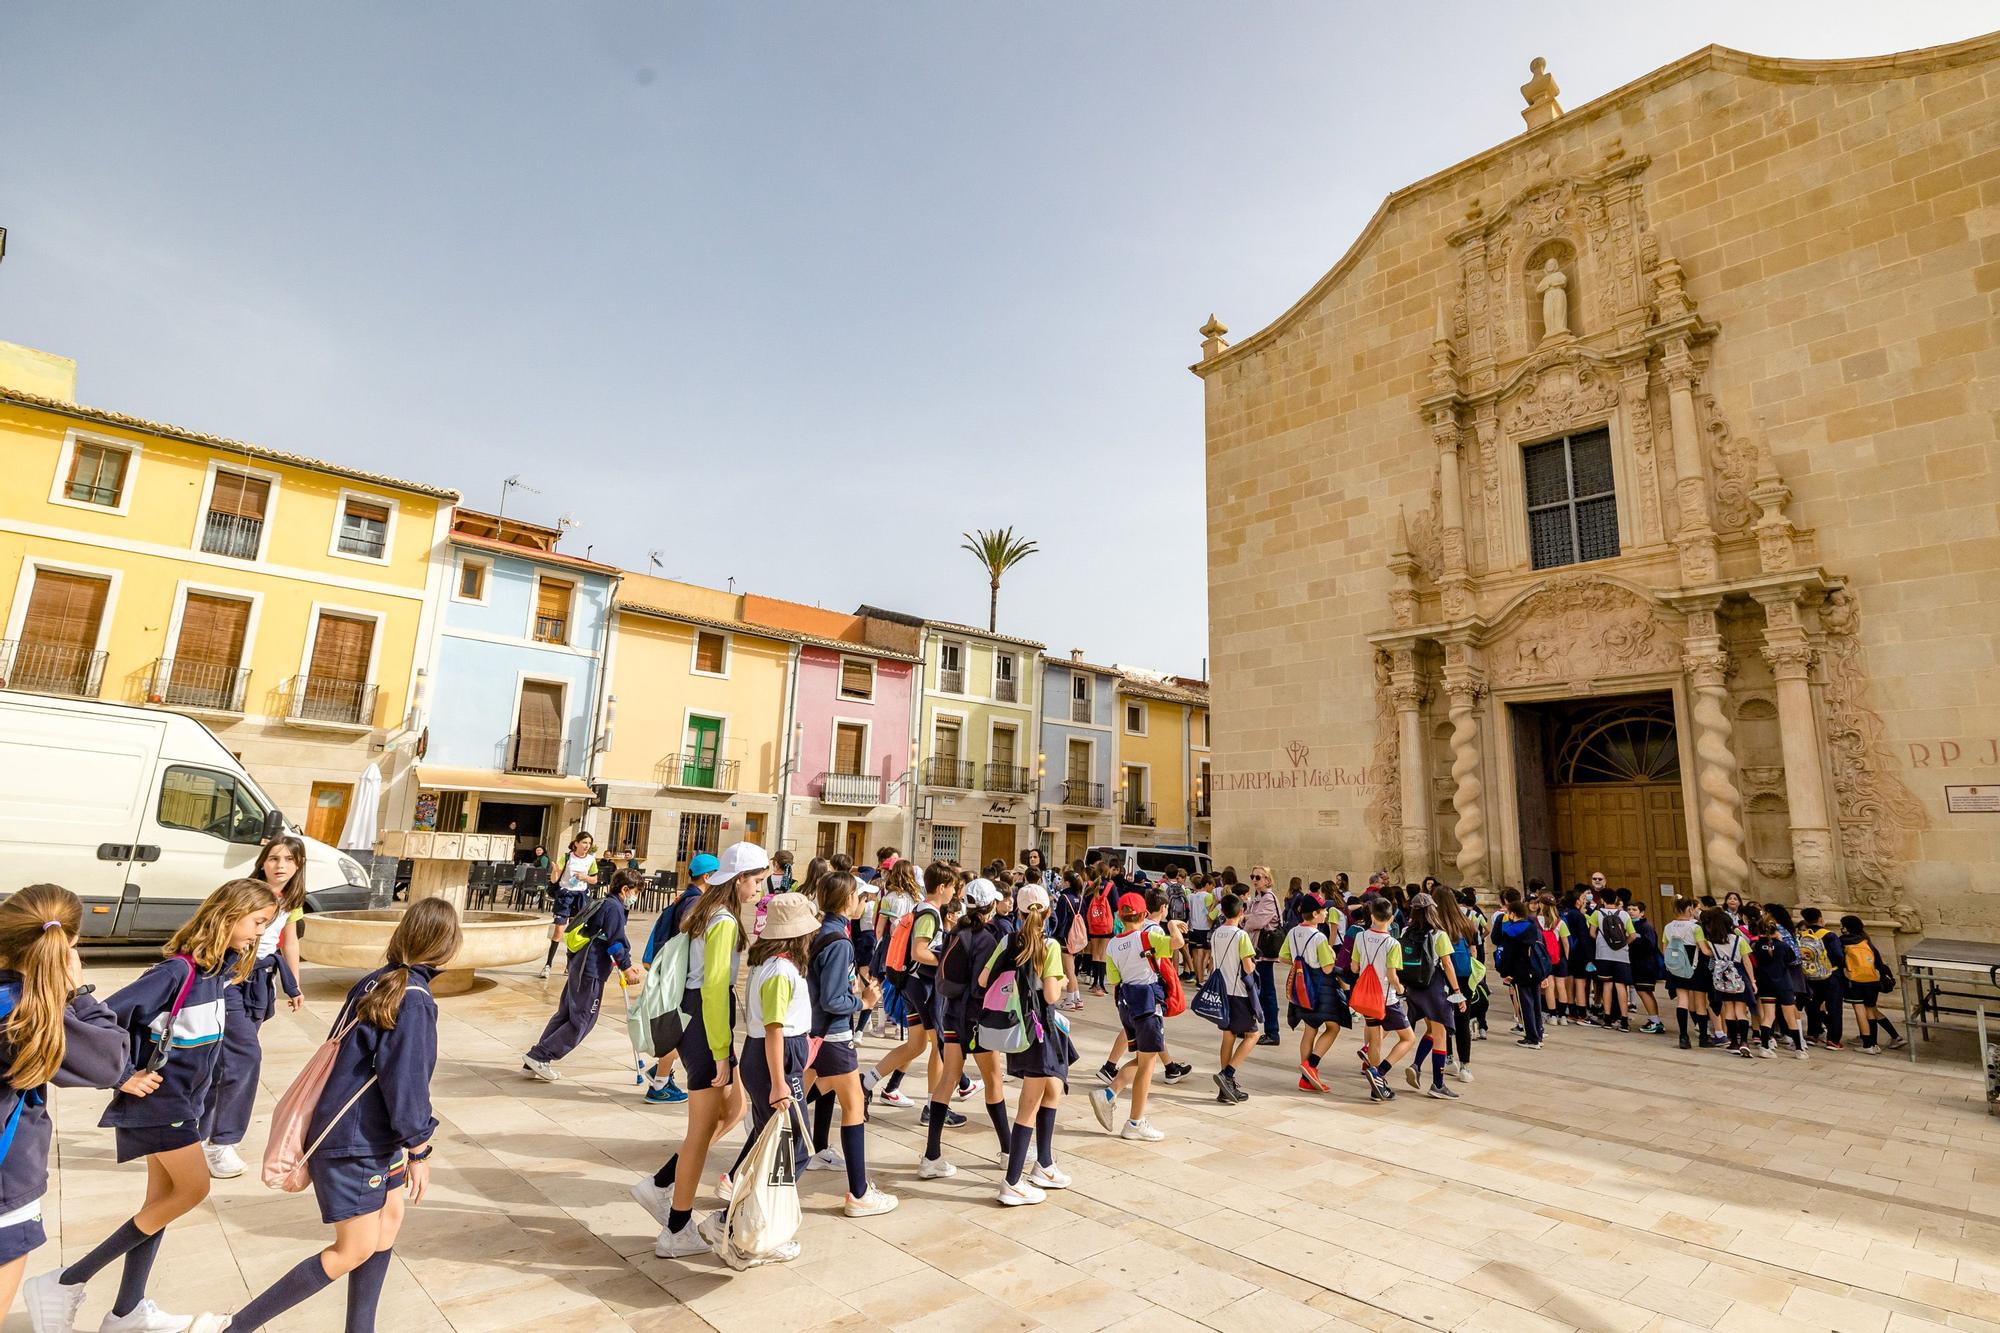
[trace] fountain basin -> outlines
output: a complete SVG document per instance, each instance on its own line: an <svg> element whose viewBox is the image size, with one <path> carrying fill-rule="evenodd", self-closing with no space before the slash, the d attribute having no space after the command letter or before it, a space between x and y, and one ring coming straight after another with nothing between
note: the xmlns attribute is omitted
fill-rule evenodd
<svg viewBox="0 0 2000 1333"><path fill-rule="evenodd" d="M430 987L434 995L460 994L472 988L474 969L517 965L541 959L547 947L549 917L527 912L473 910L460 912L462 940L459 950ZM316 913L310 915L299 943L303 960L334 967L370 970L384 963L386 946L403 915L401 907Z"/></svg>

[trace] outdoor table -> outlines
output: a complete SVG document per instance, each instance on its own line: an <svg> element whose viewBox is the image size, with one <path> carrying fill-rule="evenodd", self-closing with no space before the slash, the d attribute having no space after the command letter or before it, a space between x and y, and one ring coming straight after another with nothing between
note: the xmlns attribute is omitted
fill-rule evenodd
<svg viewBox="0 0 2000 1333"><path fill-rule="evenodd" d="M1915 1062L1919 1036L1927 1036L1932 1028L1976 1031L1979 1045L1979 1063L1990 1113L2000 1114L2000 1047L1989 1040L1987 1017L1989 1005L2000 1010L2000 943L1924 938L1902 952L1901 967L1908 984L1907 1019L1911 1027L1910 1059ZM1954 1020L1968 1017L1974 1021L1969 1025Z"/></svg>

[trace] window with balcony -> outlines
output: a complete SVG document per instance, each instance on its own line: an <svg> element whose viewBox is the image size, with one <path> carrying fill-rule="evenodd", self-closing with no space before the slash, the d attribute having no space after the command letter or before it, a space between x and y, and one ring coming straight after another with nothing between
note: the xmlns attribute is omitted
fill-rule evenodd
<svg viewBox="0 0 2000 1333"><path fill-rule="evenodd" d="M932 752L926 766L925 780L930 785L953 788L968 789L973 786L971 763L960 759L962 731L959 720L938 718L934 722Z"/></svg>
<svg viewBox="0 0 2000 1333"><path fill-rule="evenodd" d="M552 776L566 773L564 730L566 707L566 689L559 681L522 681L516 711L516 727L507 747L505 768L508 772Z"/></svg>
<svg viewBox="0 0 2000 1333"><path fill-rule="evenodd" d="M720 632L700 631L696 634L693 652L692 671L698 674L722 676L727 674L728 651L728 637Z"/></svg>
<svg viewBox="0 0 2000 1333"><path fill-rule="evenodd" d="M247 599L189 591L184 598L178 632L169 655L156 663L148 693L149 702L174 707L229 713L242 712L249 671L243 662L252 603Z"/></svg>
<svg viewBox="0 0 2000 1333"><path fill-rule="evenodd" d="M132 451L101 443L80 440L75 443L62 492L64 498L77 503L113 509L120 509L124 502L124 490L132 456Z"/></svg>
<svg viewBox="0 0 2000 1333"><path fill-rule="evenodd" d="M1207 761L1199 764L1197 800L1197 817L1206 818L1211 817L1212 809L1211 799L1212 783L1211 766Z"/></svg>
<svg viewBox="0 0 2000 1333"><path fill-rule="evenodd" d="M1000 702L1017 702L1019 698L1017 674L1019 660L1014 654L997 653L995 659L993 699Z"/></svg>
<svg viewBox="0 0 2000 1333"><path fill-rule="evenodd" d="M875 685L875 665L866 659L842 658L840 665L839 696L844 699L860 701L872 701Z"/></svg>
<svg viewBox="0 0 2000 1333"><path fill-rule="evenodd" d="M392 510L388 503L370 498L349 495L343 499L336 531L335 553L376 561L386 561Z"/></svg>
<svg viewBox="0 0 2000 1333"><path fill-rule="evenodd" d="M218 468L213 476L208 508L204 517L199 549L205 553L245 560L258 560L262 555L272 483L266 478Z"/></svg>
<svg viewBox="0 0 2000 1333"><path fill-rule="evenodd" d="M1143 826L1153 823L1149 801L1149 771L1141 766L1128 765L1123 768L1121 811L1122 822L1128 825Z"/></svg>
<svg viewBox="0 0 2000 1333"><path fill-rule="evenodd" d="M306 674L296 680L292 694L290 717L298 721L364 726L373 724L375 689L368 678L377 623L373 618L323 612L318 617Z"/></svg>
<svg viewBox="0 0 2000 1333"><path fill-rule="evenodd" d="M821 799L828 804L873 806L881 801L882 779L868 772L868 727L863 723L844 723L835 724L833 742L832 769L821 776Z"/></svg>
<svg viewBox="0 0 2000 1333"><path fill-rule="evenodd" d="M18 639L0 643L0 688L77 697L96 697L101 686L106 654L98 646L111 584L108 578L36 567Z"/></svg>
<svg viewBox="0 0 2000 1333"><path fill-rule="evenodd" d="M1073 673L1071 677L1070 700L1070 717L1073 722L1088 723L1092 721L1091 677L1081 673Z"/></svg>
<svg viewBox="0 0 2000 1333"><path fill-rule="evenodd" d="M1620 553L1616 501L1608 431L1601 429L1526 447L1522 453L1532 568L1541 569L1609 558Z"/></svg>
<svg viewBox="0 0 2000 1333"><path fill-rule="evenodd" d="M574 585L565 581L548 578L539 578L536 585L536 600L533 638L538 641L559 644L568 644L574 592Z"/></svg>
<svg viewBox="0 0 2000 1333"><path fill-rule="evenodd" d="M964 693L964 646L955 642L942 642L939 648L939 664L938 689L942 692L958 694Z"/></svg>
<svg viewBox="0 0 2000 1333"><path fill-rule="evenodd" d="M1019 794L1028 790L1028 770L1017 762L1019 750L1019 733L1014 727L995 727L990 734L990 760L986 767L985 789L992 792Z"/></svg>

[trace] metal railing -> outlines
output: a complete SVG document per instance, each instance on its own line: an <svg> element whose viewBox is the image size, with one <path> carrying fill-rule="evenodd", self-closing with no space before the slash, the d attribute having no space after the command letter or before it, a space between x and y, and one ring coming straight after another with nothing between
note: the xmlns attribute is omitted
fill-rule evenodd
<svg viewBox="0 0 2000 1333"><path fill-rule="evenodd" d="M290 720L364 726L373 726L377 690L375 686L364 681L323 676L296 676L291 683L287 715Z"/></svg>
<svg viewBox="0 0 2000 1333"><path fill-rule="evenodd" d="M167 706L233 713L242 713L250 669L182 659L162 658L155 662L147 689L148 702Z"/></svg>
<svg viewBox="0 0 2000 1333"><path fill-rule="evenodd" d="M107 653L49 644L10 640L0 642L0 688L73 697L94 698L99 696Z"/></svg>
<svg viewBox="0 0 2000 1333"><path fill-rule="evenodd" d="M697 790L731 792L737 790L741 761L695 752L687 752L669 756L660 762L656 771L663 786Z"/></svg>
<svg viewBox="0 0 2000 1333"><path fill-rule="evenodd" d="M1069 780L1062 783L1061 804L1072 807L1098 809L1104 808L1106 791L1105 784L1088 781Z"/></svg>
<svg viewBox="0 0 2000 1333"><path fill-rule="evenodd" d="M871 806L881 803L883 780L879 775L824 772L818 778L821 802L830 805Z"/></svg>
<svg viewBox="0 0 2000 1333"><path fill-rule="evenodd" d="M373 559L381 559L386 552L386 533L372 533L362 529L344 528L340 531L337 543L337 551Z"/></svg>
<svg viewBox="0 0 2000 1333"><path fill-rule="evenodd" d="M1025 767L1001 763L988 763L985 767L985 778L984 789L991 792L1020 794L1028 792L1029 770Z"/></svg>
<svg viewBox="0 0 2000 1333"><path fill-rule="evenodd" d="M567 618L537 615L535 623L534 638L539 641L558 643L566 643Z"/></svg>
<svg viewBox="0 0 2000 1333"><path fill-rule="evenodd" d="M1003 678L996 678L994 685L994 692L993 697L997 702L1018 702L1018 683L1015 679Z"/></svg>
<svg viewBox="0 0 2000 1333"><path fill-rule="evenodd" d="M211 512L206 516L200 548L203 552L248 560L257 559L265 521L260 517L250 517Z"/></svg>
<svg viewBox="0 0 2000 1333"><path fill-rule="evenodd" d="M1121 822L1127 825L1140 826L1149 826L1154 823L1151 806L1145 803L1128 800L1121 806Z"/></svg>
<svg viewBox="0 0 2000 1333"><path fill-rule="evenodd" d="M1090 698L1078 698L1072 697L1070 701L1070 718L1071 722L1088 723L1093 722L1093 713L1092 702Z"/></svg>
<svg viewBox="0 0 2000 1333"><path fill-rule="evenodd" d="M964 692L964 677L962 669L948 669L940 668L938 689L943 692L956 694Z"/></svg>
<svg viewBox="0 0 2000 1333"><path fill-rule="evenodd" d="M975 765L969 761L962 761L955 758L934 757L925 761L924 770L924 782L931 786L970 790L974 787Z"/></svg>
<svg viewBox="0 0 2000 1333"><path fill-rule="evenodd" d="M566 772L567 743L561 736L515 732L508 735L505 742L505 772L521 774L549 776L560 776Z"/></svg>

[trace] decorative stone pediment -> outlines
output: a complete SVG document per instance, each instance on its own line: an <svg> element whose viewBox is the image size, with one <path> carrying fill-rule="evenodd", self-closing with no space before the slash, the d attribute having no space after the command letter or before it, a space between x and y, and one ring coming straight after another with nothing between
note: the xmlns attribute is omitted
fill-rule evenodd
<svg viewBox="0 0 2000 1333"><path fill-rule="evenodd" d="M1615 413L1619 398L1616 375L1607 362L1577 350L1563 354L1537 357L1522 368L1499 393L1501 419L1508 436L1515 439L1561 434L1607 420Z"/></svg>
<svg viewBox="0 0 2000 1333"><path fill-rule="evenodd" d="M1675 670L1680 658L1680 632L1652 597L1628 584L1592 575L1568 574L1550 578L1516 599L1484 636L1485 655L1494 685L1512 686L1554 683L1583 686L1596 681Z"/></svg>

